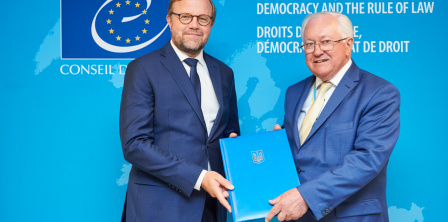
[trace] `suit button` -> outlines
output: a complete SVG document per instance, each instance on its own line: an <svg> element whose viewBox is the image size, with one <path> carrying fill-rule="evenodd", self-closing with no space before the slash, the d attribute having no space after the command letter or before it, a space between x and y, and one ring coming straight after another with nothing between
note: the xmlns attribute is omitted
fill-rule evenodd
<svg viewBox="0 0 448 222"><path fill-rule="evenodd" d="M322 216L324 216L326 215L325 211L322 211L321 215L322 213Z"/></svg>
<svg viewBox="0 0 448 222"><path fill-rule="evenodd" d="M332 210L335 208L333 206L329 206L329 209Z"/></svg>
<svg viewBox="0 0 448 222"><path fill-rule="evenodd" d="M330 211L328 208L324 211L327 213L331 212Z"/></svg>

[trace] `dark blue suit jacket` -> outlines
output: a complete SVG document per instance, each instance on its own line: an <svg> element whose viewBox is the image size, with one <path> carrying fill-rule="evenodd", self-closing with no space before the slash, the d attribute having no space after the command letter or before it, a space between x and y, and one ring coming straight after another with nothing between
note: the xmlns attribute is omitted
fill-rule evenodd
<svg viewBox="0 0 448 222"><path fill-rule="evenodd" d="M168 42L163 48L140 57L129 63L126 72L123 90L120 114L120 133L124 157L132 166L129 179L126 202L124 211L127 221L200 221L204 207L205 197L205 191L194 190L194 186L202 170L207 169L209 161L212 169L224 175L218 139L228 136L232 132L239 133L239 129L233 71L225 64L204 53L204 57L220 107L209 137L208 136L200 104L195 94L193 87L184 67L170 44Z"/></svg>
<svg viewBox="0 0 448 222"><path fill-rule="evenodd" d="M386 198L386 170L388 161L399 135L400 121L399 107L400 103L400 96L397 88L385 80L358 68L354 61L330 98L314 125L308 137L301 146L300 143L297 122L300 111L311 87L315 80L314 75L289 87L286 94L284 126L286 130L301 184L298 189L311 209L298 221L370 221L375 222L388 221L388 216Z"/></svg>

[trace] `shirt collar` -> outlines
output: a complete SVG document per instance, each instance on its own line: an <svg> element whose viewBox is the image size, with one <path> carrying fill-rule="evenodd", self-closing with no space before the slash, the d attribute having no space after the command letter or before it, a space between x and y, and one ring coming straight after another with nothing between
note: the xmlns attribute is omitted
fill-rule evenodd
<svg viewBox="0 0 448 222"><path fill-rule="evenodd" d="M337 86L340 82L344 76L347 71L350 67L352 63L352 62L351 58L341 69L329 82L330 82L335 86ZM323 82L320 78L316 77L316 86L321 86L319 85Z"/></svg>
<svg viewBox="0 0 448 222"><path fill-rule="evenodd" d="M170 43L174 50L177 55L182 62L187 58L191 58L189 56L179 49L173 44L172 40L170 40ZM206 63L205 62L203 54L203 50L202 49L199 55L194 58L197 59L200 65L205 66Z"/></svg>

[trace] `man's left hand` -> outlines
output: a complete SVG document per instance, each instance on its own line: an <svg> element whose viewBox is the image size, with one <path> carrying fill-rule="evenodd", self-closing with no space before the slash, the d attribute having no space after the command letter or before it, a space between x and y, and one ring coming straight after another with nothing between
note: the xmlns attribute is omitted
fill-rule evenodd
<svg viewBox="0 0 448 222"><path fill-rule="evenodd" d="M277 131L282 129L280 125L278 124L276 124L273 129L270 130L273 131Z"/></svg>
<svg viewBox="0 0 448 222"><path fill-rule="evenodd" d="M231 134L230 132L229 138L236 138L237 136L237 134L233 132Z"/></svg>
<svg viewBox="0 0 448 222"><path fill-rule="evenodd" d="M276 214L279 221L283 221L296 220L303 216L307 211L309 207L296 187L279 196L273 200L269 200L269 202L273 207L264 221L269 222Z"/></svg>

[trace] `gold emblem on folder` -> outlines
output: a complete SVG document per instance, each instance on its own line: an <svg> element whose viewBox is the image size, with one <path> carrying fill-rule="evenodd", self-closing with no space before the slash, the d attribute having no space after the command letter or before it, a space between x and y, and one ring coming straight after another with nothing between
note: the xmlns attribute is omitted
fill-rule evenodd
<svg viewBox="0 0 448 222"><path fill-rule="evenodd" d="M262 150L257 150L259 151L251 151L252 155L253 162L258 164L262 163L265 159L264 160L264 155Z"/></svg>

